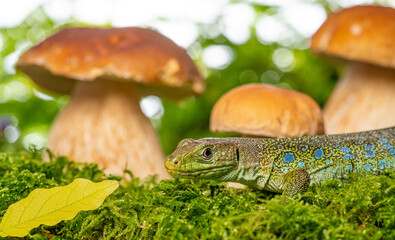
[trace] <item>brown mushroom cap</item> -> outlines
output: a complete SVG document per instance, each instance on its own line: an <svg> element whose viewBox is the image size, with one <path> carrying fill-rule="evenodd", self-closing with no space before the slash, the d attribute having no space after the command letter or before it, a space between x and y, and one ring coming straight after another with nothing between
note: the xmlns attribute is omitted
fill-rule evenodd
<svg viewBox="0 0 395 240"><path fill-rule="evenodd" d="M221 97L212 109L210 121L210 129L214 132L229 132L238 133L255 136L282 137L293 137L307 135L323 134L323 126L321 110L317 103L310 97L301 93L265 84L247 84L233 89Z"/></svg>
<svg viewBox="0 0 395 240"><path fill-rule="evenodd" d="M17 64L17 68L29 75L35 82L44 88L61 94L70 94L76 81L94 81L102 79L111 80L137 82L145 94L156 94L160 96L169 96L177 98L188 95L202 93L204 89L204 83L197 68L185 51L169 39L152 30L135 27L123 28L82 28L70 28L62 30L35 46L22 55Z"/></svg>
<svg viewBox="0 0 395 240"><path fill-rule="evenodd" d="M349 60L360 61L386 67L395 68L395 9L390 7L376 6L357 6L344 9L330 15L326 21L315 34L311 40L311 49L318 54L328 55Z"/></svg>

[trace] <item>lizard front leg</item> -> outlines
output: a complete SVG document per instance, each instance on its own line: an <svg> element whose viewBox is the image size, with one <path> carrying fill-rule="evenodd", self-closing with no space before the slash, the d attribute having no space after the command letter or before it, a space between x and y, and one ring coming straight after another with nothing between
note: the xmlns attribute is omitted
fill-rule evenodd
<svg viewBox="0 0 395 240"><path fill-rule="evenodd" d="M284 199L282 203L284 203L286 197L292 197L299 193L307 191L308 188L310 184L310 176L308 172L306 170L302 169L297 169L288 172L283 176L284 192L283 190Z"/></svg>

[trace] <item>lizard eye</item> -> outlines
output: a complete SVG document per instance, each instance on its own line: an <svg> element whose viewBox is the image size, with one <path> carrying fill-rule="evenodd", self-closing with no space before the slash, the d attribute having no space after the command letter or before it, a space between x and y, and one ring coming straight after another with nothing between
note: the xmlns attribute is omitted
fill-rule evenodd
<svg viewBox="0 0 395 240"><path fill-rule="evenodd" d="M203 156L208 159L210 159L213 155L213 153L211 149L210 148L206 148L203 153Z"/></svg>

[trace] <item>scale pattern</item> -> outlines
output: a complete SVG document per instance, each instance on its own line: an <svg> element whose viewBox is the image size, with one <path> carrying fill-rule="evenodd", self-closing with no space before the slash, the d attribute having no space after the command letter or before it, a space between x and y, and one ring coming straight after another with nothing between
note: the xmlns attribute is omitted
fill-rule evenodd
<svg viewBox="0 0 395 240"><path fill-rule="evenodd" d="M319 183L323 180L336 178L341 179L354 172L366 171L378 174L382 173L387 169L395 169L395 127L389 129L350 134L338 135L327 135L302 137L290 139L290 138L277 139L273 144L277 145L279 155L274 160L274 165L271 175L271 181L278 184L283 174L296 169L304 169L309 173L312 180L311 184L315 182Z"/></svg>
<svg viewBox="0 0 395 240"><path fill-rule="evenodd" d="M165 164L170 174L177 177L187 177L211 179L215 180L239 182L253 188L264 189L276 192L283 192L285 188L292 189L288 195L292 195L300 191L304 191L307 183L321 182L326 179L341 179L352 173L364 171L380 174L389 169L395 170L395 127L384 129L358 133L335 135L308 136L293 138L206 138L198 140L183 140L175 152L168 157ZM203 159L202 154L208 147L213 151L213 157L209 159ZM298 183L303 180L303 184Z"/></svg>

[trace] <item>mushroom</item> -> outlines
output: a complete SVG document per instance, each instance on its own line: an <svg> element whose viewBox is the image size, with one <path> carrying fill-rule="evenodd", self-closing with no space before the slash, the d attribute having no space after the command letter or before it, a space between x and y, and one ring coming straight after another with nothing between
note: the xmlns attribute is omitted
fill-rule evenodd
<svg viewBox="0 0 395 240"><path fill-rule="evenodd" d="M305 94L275 86L264 84L246 84L233 89L221 97L214 106L211 113L210 122L210 129L214 132L239 133L245 136L260 137L295 137L299 136L324 134L321 109L313 99Z"/></svg>
<svg viewBox="0 0 395 240"><path fill-rule="evenodd" d="M311 39L311 50L315 53L337 59L343 59L348 62L343 75L337 84L324 109L324 117L326 132L331 134L355 132L395 126L395 9L389 7L375 6L356 6L331 14L325 22Z"/></svg>
<svg viewBox="0 0 395 240"><path fill-rule="evenodd" d="M71 94L70 102L56 118L52 126L47 147L56 155L64 155L75 161L82 162L96 163L101 167L106 168L106 173L121 174L125 168L130 169L135 176L143 178L155 174L161 179L170 177L164 167L164 156L156 134L150 122L140 109L139 100L142 95L153 94L177 99L187 95L203 93L204 83L197 68L184 50L169 39L154 31L135 27L128 28L71 28L62 30L33 47L22 55L16 67L24 72L43 88L62 94Z"/></svg>

